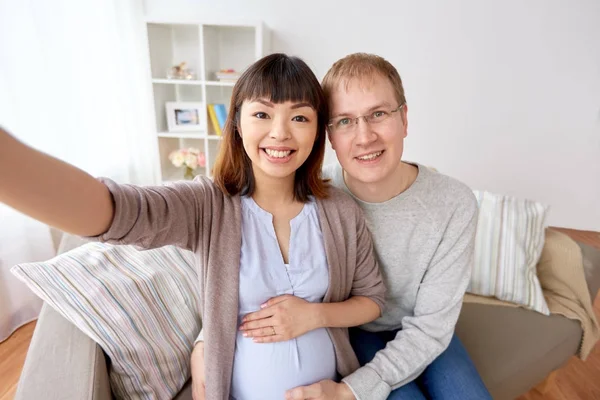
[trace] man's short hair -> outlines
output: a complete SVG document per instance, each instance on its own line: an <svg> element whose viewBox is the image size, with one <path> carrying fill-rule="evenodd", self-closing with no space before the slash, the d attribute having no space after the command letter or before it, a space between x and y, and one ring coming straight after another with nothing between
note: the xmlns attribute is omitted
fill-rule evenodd
<svg viewBox="0 0 600 400"><path fill-rule="evenodd" d="M405 93L400 75L394 66L382 57L373 54L361 53L353 53L335 62L326 74L322 82L322 86L324 90L326 99L330 104L332 92L336 89L339 84L343 84L347 87L350 82L355 79L361 80L372 79L378 74L388 79L392 85L399 105L406 103Z"/></svg>

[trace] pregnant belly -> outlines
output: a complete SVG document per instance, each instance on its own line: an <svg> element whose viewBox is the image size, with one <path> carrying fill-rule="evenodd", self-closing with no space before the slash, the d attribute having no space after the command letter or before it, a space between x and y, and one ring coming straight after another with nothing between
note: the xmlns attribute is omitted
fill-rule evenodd
<svg viewBox="0 0 600 400"><path fill-rule="evenodd" d="M234 361L231 393L234 400L281 400L285 398L285 392L295 387L312 384L324 379L336 379L336 364L333 344L326 329L317 329L293 340L277 343L258 344L238 333Z"/></svg>

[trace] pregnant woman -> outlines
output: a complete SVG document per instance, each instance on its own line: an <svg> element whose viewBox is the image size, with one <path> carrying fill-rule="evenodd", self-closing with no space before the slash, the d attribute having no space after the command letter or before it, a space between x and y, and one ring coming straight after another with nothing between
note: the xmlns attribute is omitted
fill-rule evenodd
<svg viewBox="0 0 600 400"><path fill-rule="evenodd" d="M235 84L213 181L203 177L162 186L144 187L118 184L108 179L96 179L76 168L24 145L0 129L0 201L64 231L118 244L133 244L147 248L175 245L195 252L200 280L203 329L198 340L203 341L205 371L193 372L195 398L219 399L283 399L288 389L352 373L359 365L350 345L346 328L372 321L381 315L384 298L384 287L374 255L371 239L361 212L353 200L321 179L328 111L318 79L301 59L273 53L250 66ZM306 309L307 321L302 330L289 333L275 314L268 329L273 336L286 335L288 340L276 343L256 343L251 331L243 330L243 318L249 313L258 311L269 298L290 294L286 300ZM26 158L36 169L11 168Z"/></svg>

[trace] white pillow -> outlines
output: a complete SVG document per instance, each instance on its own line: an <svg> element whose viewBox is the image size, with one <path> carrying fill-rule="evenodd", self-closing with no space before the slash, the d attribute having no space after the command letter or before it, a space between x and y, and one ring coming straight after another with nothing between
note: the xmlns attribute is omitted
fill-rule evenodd
<svg viewBox="0 0 600 400"><path fill-rule="evenodd" d="M181 389L190 376L189 364L193 343L200 330L199 303L199 284L192 253L172 246L149 250L139 250L132 246L116 246L98 243L89 243L47 261L15 265L11 271L35 293L88 336L100 345L111 361L109 373L111 388L117 399L172 399Z"/></svg>
<svg viewBox="0 0 600 400"><path fill-rule="evenodd" d="M474 190L479 206L478 223L475 244L475 260L468 292L485 296L492 296L505 301L515 303L549 316L549 311L537 275L536 266L539 260L544 243L547 211L548 207L538 202Z"/></svg>

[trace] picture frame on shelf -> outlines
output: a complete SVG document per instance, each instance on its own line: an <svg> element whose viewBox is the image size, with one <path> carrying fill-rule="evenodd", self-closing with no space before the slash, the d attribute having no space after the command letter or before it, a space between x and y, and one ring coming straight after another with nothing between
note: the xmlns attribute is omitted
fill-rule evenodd
<svg viewBox="0 0 600 400"><path fill-rule="evenodd" d="M205 104L202 102L166 102L165 106L166 110L167 124L169 132L179 132L202 131L206 125L204 120L206 117Z"/></svg>

